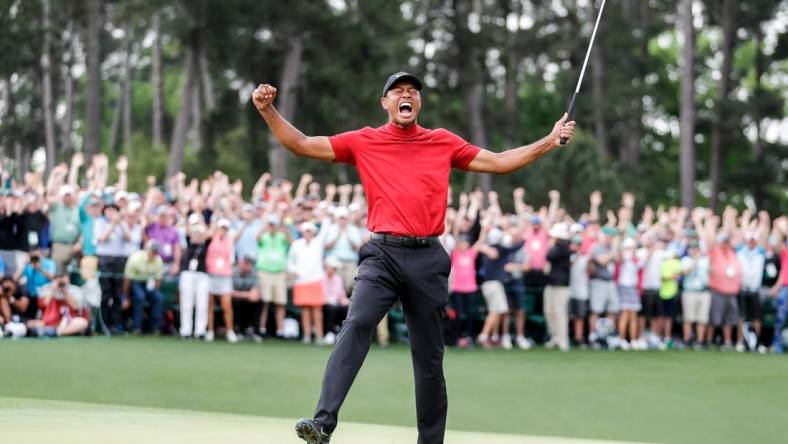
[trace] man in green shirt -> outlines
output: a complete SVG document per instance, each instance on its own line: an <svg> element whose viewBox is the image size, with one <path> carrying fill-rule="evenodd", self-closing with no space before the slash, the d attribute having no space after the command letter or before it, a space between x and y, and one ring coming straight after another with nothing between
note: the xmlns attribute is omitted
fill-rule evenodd
<svg viewBox="0 0 788 444"><path fill-rule="evenodd" d="M287 302L287 279L286 268L290 236L286 226L282 224L277 216L272 214L268 216L266 225L262 227L257 237L258 243L258 252L256 264L258 286L264 304L260 320L260 333L265 335L268 318L269 305L274 302L275 308L276 332L277 336L281 336L284 323L285 309Z"/></svg>
<svg viewBox="0 0 788 444"><path fill-rule="evenodd" d="M679 280L681 276L681 263L675 252L671 250L667 250L660 268L662 280L662 284L660 290L659 311L660 317L660 325L663 330L663 343L671 343L672 337L673 318L675 317L678 303ZM660 331L655 333L659 335Z"/></svg>
<svg viewBox="0 0 788 444"><path fill-rule="evenodd" d="M142 333L143 325L144 307L146 300L150 306L150 328L154 335L160 334L163 309L163 297L159 289L163 272L164 264L159 254L159 244L154 240L149 240L146 244L144 249L133 253L126 262L124 272L124 294L132 296L133 324L132 328L133 334L138 335Z"/></svg>
<svg viewBox="0 0 788 444"><path fill-rule="evenodd" d="M60 199L52 204L49 213L52 245L51 250L51 258L55 261L58 273L64 273L68 265L79 251L81 247L78 243L80 236L80 220L79 209L77 205L77 198L75 190L70 185L63 185L59 193Z"/></svg>

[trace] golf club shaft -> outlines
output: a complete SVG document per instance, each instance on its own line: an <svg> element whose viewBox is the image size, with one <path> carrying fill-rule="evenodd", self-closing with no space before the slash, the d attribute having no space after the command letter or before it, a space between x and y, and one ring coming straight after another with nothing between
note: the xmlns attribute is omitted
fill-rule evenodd
<svg viewBox="0 0 788 444"><path fill-rule="evenodd" d="M593 46L606 1L607 0L602 0L600 8L593 30L584 60L576 88L571 100L567 113L567 121L571 121L573 120L576 102L583 80L587 65ZM560 142L564 146L568 140L562 137Z"/></svg>

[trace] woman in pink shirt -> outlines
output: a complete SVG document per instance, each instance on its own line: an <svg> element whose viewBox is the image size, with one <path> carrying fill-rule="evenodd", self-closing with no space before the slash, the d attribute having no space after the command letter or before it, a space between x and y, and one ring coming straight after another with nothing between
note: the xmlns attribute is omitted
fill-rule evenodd
<svg viewBox="0 0 788 444"><path fill-rule="evenodd" d="M233 237L229 235L230 221L226 219L220 219L217 223L217 228L212 237L206 255L206 269L210 276L210 294L219 296L225 322L226 336L227 341L231 343L238 342L238 337L234 330L232 299L233 286L232 281L232 263L234 256ZM213 296L209 299L208 316L208 332L205 339L211 341L214 335Z"/></svg>
<svg viewBox="0 0 788 444"><path fill-rule="evenodd" d="M453 335L457 340L457 345L462 348L468 347L471 342L470 334L472 319L469 313L469 300L478 290L476 279L476 260L478 252L475 246L471 246L467 235L458 235L456 247L451 254L452 269L449 283L451 304L457 312L457 317L453 324Z"/></svg>

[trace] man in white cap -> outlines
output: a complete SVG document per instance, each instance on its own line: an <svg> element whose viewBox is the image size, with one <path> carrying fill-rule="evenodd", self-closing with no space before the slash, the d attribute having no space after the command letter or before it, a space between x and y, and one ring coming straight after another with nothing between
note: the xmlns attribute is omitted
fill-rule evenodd
<svg viewBox="0 0 788 444"><path fill-rule="evenodd" d="M348 316L326 369L324 384L314 419L302 419L296 426L298 436L311 444L326 444L337 425L339 411L370 348L372 331L396 300L400 299L409 328L416 392L416 410L420 444L443 444L448 404L442 363L444 354L443 314L447 299L451 261L437 238L444 231L450 169L502 174L510 173L525 167L559 146L562 138L571 139L574 127L565 114L555 125L549 135L529 145L496 153L476 147L446 129L431 130L419 126L416 121L421 108L421 81L414 75L399 71L388 78L382 90L379 105L388 113L388 123L378 128L365 128L329 137L307 137L282 117L272 105L277 89L270 85L260 85L252 94L254 105L274 135L286 149L297 155L332 162L351 164L357 168L368 200L368 227L372 234L370 242L361 247L359 271Z"/></svg>
<svg viewBox="0 0 788 444"><path fill-rule="evenodd" d="M262 225L257 235L258 254L255 266L260 295L263 302L263 306L260 321L260 332L264 337L267 332L268 317L270 306L274 304L276 336L282 336L285 314L285 307L287 303L287 278L286 271L288 250L291 240L287 226L281 223L279 217L274 214L266 216L266 223Z"/></svg>
<svg viewBox="0 0 788 444"><path fill-rule="evenodd" d="M58 273L64 272L80 248L78 242L80 238L80 220L76 192L70 185L65 185L60 188L58 199L52 200L49 215L52 246L51 247L51 257L55 262Z"/></svg>
<svg viewBox="0 0 788 444"><path fill-rule="evenodd" d="M761 303L761 286L765 264L765 249L759 244L757 232L749 231L744 234L744 244L737 249L737 256L741 265L742 275L742 286L739 299L742 304L743 319L740 319L738 331L737 351L742 353L746 349L743 338L744 321L750 322L756 341L760 339L762 314ZM758 346L754 343L753 350Z"/></svg>

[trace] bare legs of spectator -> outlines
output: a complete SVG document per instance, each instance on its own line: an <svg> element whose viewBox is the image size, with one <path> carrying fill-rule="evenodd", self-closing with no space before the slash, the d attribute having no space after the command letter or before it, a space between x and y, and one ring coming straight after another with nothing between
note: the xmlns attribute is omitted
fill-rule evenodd
<svg viewBox="0 0 788 444"><path fill-rule="evenodd" d="M703 344L706 340L706 324L698 322L696 324L696 339L698 343ZM685 343L689 343L692 338L692 323L684 321L683 324L683 339Z"/></svg>
<svg viewBox="0 0 788 444"><path fill-rule="evenodd" d="M665 316L659 318L659 324L662 329L660 332L665 341L671 340L672 335L673 321L671 317L663 317Z"/></svg>
<svg viewBox="0 0 788 444"><path fill-rule="evenodd" d="M377 329L377 334L378 344L382 347L387 347L389 344L389 334L388 317L387 313L378 324Z"/></svg>
<svg viewBox="0 0 788 444"><path fill-rule="evenodd" d="M577 317L573 320L574 328L574 339L577 344L582 344L585 342L584 331L584 319L581 317Z"/></svg>
<svg viewBox="0 0 788 444"><path fill-rule="evenodd" d="M274 305L274 312L276 327L276 334L281 335L285 317L285 306L280 304L266 303L265 302L263 306L260 319L260 328L265 329L267 325L270 305Z"/></svg>
<svg viewBox="0 0 788 444"><path fill-rule="evenodd" d="M232 300L232 294L221 294L220 297L220 304L222 309L224 321L225 325L226 335L231 335L231 332L234 332L234 320Z"/></svg>
<svg viewBox="0 0 788 444"><path fill-rule="evenodd" d="M755 334L759 341L761 336L761 320L755 319L751 321L752 328ZM740 319L737 331L737 343L743 343L743 333L744 319Z"/></svg>
<svg viewBox="0 0 788 444"><path fill-rule="evenodd" d="M479 335L479 341L482 346L486 348L491 347L487 339L496 332L501 321L502 315L501 313L488 313L485 320L482 330Z"/></svg>
<svg viewBox="0 0 788 444"><path fill-rule="evenodd" d="M322 306L304 306L302 309L302 330L304 343L310 343L313 331L316 337L316 342L320 345L323 341L323 319Z"/></svg>
<svg viewBox="0 0 788 444"><path fill-rule="evenodd" d="M629 338L629 341L633 341L639 339L638 330L638 317L636 312L632 310L622 310L618 322L618 332L622 339Z"/></svg>

